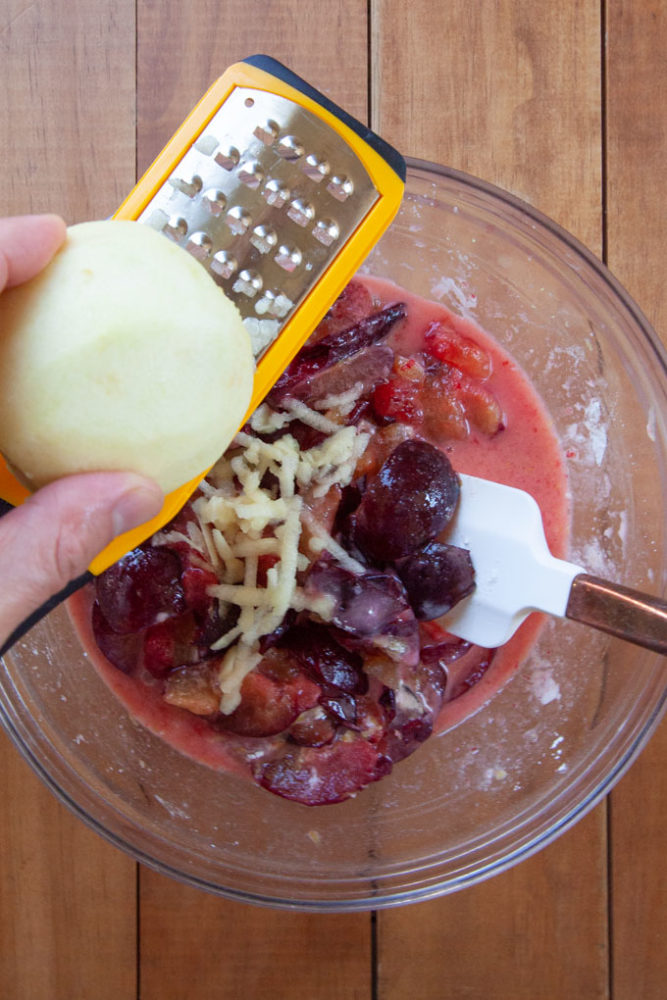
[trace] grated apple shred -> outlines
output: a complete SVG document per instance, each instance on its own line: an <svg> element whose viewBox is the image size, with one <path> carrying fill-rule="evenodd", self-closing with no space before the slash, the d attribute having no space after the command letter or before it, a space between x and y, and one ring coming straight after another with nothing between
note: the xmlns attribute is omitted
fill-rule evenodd
<svg viewBox="0 0 667 1000"><path fill-rule="evenodd" d="M314 518L302 495L307 491L315 498L324 496L333 486L343 487L351 483L358 460L365 450L371 435L361 427L348 426L331 418L345 416L354 400L350 392L326 398L326 412L318 412L299 400L289 400L279 412L262 403L251 419L251 429L264 434L285 428L295 419L327 435L322 443L303 450L290 432L271 443L241 431L204 482L192 507L197 520L188 525L187 536L175 530L156 536L155 545L185 540L220 580L208 589L224 609L231 603L240 609L238 623L215 641L211 650L223 653L218 678L221 692L220 711L228 715L240 704L242 681L261 659L259 639L277 629L289 609L314 611L324 620L331 620L332 609L329 600L307 601L297 582L299 572L307 568L311 559L300 550L303 525L310 533L309 550L315 555L326 550L347 569L359 574L364 568L337 544L325 527ZM266 585L260 585L258 577L261 556L275 556L276 562L265 571ZM269 472L278 486L278 496L261 484Z"/></svg>

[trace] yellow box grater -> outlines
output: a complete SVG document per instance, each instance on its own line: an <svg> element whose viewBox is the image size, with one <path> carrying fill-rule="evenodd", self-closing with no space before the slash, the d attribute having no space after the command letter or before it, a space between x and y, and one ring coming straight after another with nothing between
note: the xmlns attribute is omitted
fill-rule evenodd
<svg viewBox="0 0 667 1000"><path fill-rule="evenodd" d="M396 215L403 194L406 164L396 150L282 64L267 56L257 54L231 66L208 90L112 217L147 224L188 250L239 308L252 340L257 365L250 411L256 408ZM115 539L92 563L89 570L96 575L158 530L179 511L208 470L168 495L157 518ZM29 495L0 458L0 496L14 506Z"/></svg>

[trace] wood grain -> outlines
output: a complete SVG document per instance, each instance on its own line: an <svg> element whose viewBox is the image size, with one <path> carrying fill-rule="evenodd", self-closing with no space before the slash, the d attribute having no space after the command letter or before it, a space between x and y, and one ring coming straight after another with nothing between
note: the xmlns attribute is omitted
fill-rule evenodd
<svg viewBox="0 0 667 1000"><path fill-rule="evenodd" d="M0 869L0 996L13 1000L55 1000L72 997L83 1000L134 1000L136 993L136 865L102 840L60 804L36 777L3 735L0 750L0 798L6 805L0 814L0 842L4 847Z"/></svg>
<svg viewBox="0 0 667 1000"><path fill-rule="evenodd" d="M0 208L3 212L54 211L63 215L69 223L108 216L134 182L134 133L135 91L134 46L135 24L133 1L117 0L101 5L79 0L57 0L29 3L24 0L5 0L0 15L0 76L3 86L3 99L0 105L0 134L3 138L3 183L0 189Z"/></svg>
<svg viewBox="0 0 667 1000"><path fill-rule="evenodd" d="M382 912L378 914L378 1000L400 1000L411 995L424 1000L555 1000L566 997L607 998L607 932L604 914L606 895L606 862L602 848L604 814L598 811L580 823L561 840L540 854L488 882L436 901L401 910Z"/></svg>
<svg viewBox="0 0 667 1000"><path fill-rule="evenodd" d="M206 1000L210 997L235 999L242 994L255 1000L290 1000L295 996L321 999L370 1000L371 968L371 927L368 915L312 915L264 909L217 898L179 884L147 870L141 870L141 999L151 1000Z"/></svg>
<svg viewBox="0 0 667 1000"><path fill-rule="evenodd" d="M667 24L662 0L604 0L536 4L525 0L342 0L332 5L310 0L190 0L5 0L0 11L0 135L3 168L0 213L58 210L71 222L109 214L210 82L235 60L262 50L281 59L361 119L367 119L405 153L450 164L510 189L561 223L598 254L606 246L609 264L663 335L667 328L664 287L667 130L665 111ZM369 914L321 916L258 909L207 895L142 868L138 882L134 863L94 835L51 796L3 736L0 746L0 996L9 1000L191 1000L308 996L323 1000L463 1000L662 999L667 979L667 875L663 857L667 822L667 728L665 724L612 795L607 843L607 805L602 805L547 850L489 882L430 903L379 913L375 931Z"/></svg>
<svg viewBox="0 0 667 1000"><path fill-rule="evenodd" d="M665 343L667 339L667 298L665 294L665 260L667 256L667 209L664 196L667 173L667 112L663 99L667 78L665 47L667 39L667 10L659 0L609 0L606 29L608 41L606 83L607 165L607 216L608 262L613 272L639 303Z"/></svg>
<svg viewBox="0 0 667 1000"><path fill-rule="evenodd" d="M664 196L667 180L667 115L662 97L667 87L667 13L663 4L649 0L608 3L606 98L607 142L607 227L608 259L611 269L635 297L667 346L667 300L664 289L664 274L667 255L667 213ZM667 979L667 870L664 859L667 825L667 727L663 721L660 730L611 796L611 884L613 947L612 983L614 1000L657 1000L665 995Z"/></svg>
<svg viewBox="0 0 667 1000"><path fill-rule="evenodd" d="M211 0L195 0L187 6L170 0L163 3L138 0L138 161L141 172L145 169L208 86L231 64L252 54L265 53L283 62L351 113L365 122L367 118L367 52L366 3L361 0L341 0L334 5L309 4L292 0L277 2L230 0L224 4ZM336 38L345 38L345 45L331 44Z"/></svg>
<svg viewBox="0 0 667 1000"><path fill-rule="evenodd" d="M373 5L373 77L371 93L372 125L401 149L471 172L514 191L560 222L599 253L602 244L600 15L597 3L538 5L520 2L478 3L456 0L444 5L405 5L399 0L383 0ZM486 997L495 1000L554 1000L563 996L603 997L607 995L607 923L605 809L604 805L565 837L529 861L483 885L418 908L383 912L378 915L379 999L392 1000L411 994L425 1000Z"/></svg>
<svg viewBox="0 0 667 1000"><path fill-rule="evenodd" d="M3 183L0 189L0 213L7 214L47 210L61 212L70 222L106 215L134 179L134 4L126 0L98 9L80 0L53 0L49 3L25 3L10 1L0 13L0 144L2 149ZM136 994L136 865L102 841L54 799L3 736L0 746L0 844L0 995L8 1000L51 1000L73 996L80 1000L130 1000ZM108 102L108 92L113 86L114 102Z"/></svg>
<svg viewBox="0 0 667 1000"><path fill-rule="evenodd" d="M482 0L476 3L454 0L447 3L404 3L399 0L375 0L372 9L372 126L405 153L470 172L517 194L562 224L593 250L599 252L601 228L600 4L589 0L572 3L536 4L526 0Z"/></svg>
<svg viewBox="0 0 667 1000"><path fill-rule="evenodd" d="M140 880L140 974L142 1000L192 1000L196 998L249 996L256 1000L292 997L298 982L298 995L327 1000L370 998L371 968L370 918L367 914L323 918L259 909L204 895L143 869ZM188 5L172 2L158 4L138 3L138 158L141 169L150 162L199 96L227 66L253 52L266 52L288 65L357 116L367 117L366 4L357 0L345 0L334 7L291 3L231 2L223 5L205 0ZM356 30L343 47L331 46L331 34L353 23Z"/></svg>

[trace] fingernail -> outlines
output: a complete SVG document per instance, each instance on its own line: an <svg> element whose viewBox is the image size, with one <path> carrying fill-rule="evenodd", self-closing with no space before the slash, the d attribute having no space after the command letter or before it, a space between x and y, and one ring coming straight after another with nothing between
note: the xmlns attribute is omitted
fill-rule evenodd
<svg viewBox="0 0 667 1000"><path fill-rule="evenodd" d="M158 514L162 504L162 496L158 487L148 483L133 488L124 493L115 504L112 511L112 523L115 536L139 526Z"/></svg>

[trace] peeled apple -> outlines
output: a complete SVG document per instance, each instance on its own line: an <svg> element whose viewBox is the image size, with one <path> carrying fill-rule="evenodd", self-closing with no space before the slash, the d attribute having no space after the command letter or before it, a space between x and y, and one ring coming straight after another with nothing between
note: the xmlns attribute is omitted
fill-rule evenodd
<svg viewBox="0 0 667 1000"><path fill-rule="evenodd" d="M255 367L250 340L237 309L190 254L150 228L137 222L117 220L85 223L69 227L65 243L42 273L0 296L0 451L29 488L36 488L62 476L83 471L124 469L151 476L167 493L194 478L218 459L239 427L250 400Z"/></svg>

